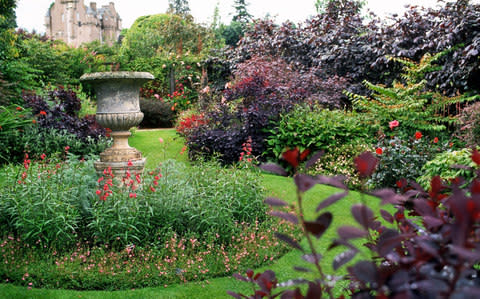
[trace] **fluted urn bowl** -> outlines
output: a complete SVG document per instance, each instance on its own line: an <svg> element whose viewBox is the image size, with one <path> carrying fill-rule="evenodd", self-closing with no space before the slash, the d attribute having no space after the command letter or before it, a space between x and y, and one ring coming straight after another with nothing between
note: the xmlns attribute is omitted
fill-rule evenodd
<svg viewBox="0 0 480 299"><path fill-rule="evenodd" d="M148 81L154 79L153 75L147 72L99 72L95 73L84 74L80 79L83 82L90 83L93 87L97 96L97 105L96 120L102 126L111 130L111 135L115 141L112 146L100 154L100 161L94 163L98 173L103 173L104 169L111 168L114 173L119 174L124 173L127 169L139 171L143 171L145 160L139 151L133 148L128 145L129 129L140 124L143 118L143 114L140 110L139 99L139 92L142 85Z"/></svg>

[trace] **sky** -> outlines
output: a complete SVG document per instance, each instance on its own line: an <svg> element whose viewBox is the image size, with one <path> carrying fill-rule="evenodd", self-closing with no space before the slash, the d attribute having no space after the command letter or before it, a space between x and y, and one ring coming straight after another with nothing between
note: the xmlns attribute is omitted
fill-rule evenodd
<svg viewBox="0 0 480 299"><path fill-rule="evenodd" d="M268 15L280 23L288 19L296 23L304 21L309 17L315 14L315 0L247 0L248 7L248 11L257 18L262 18ZM168 0L82 0L86 6L91 2L97 2L97 7L113 2L122 20L122 24L123 28L129 28L137 18L141 16L166 12L168 5ZM17 5L16 14L18 27L26 29L29 31L35 30L40 33L45 32L44 19L49 6L55 0L17 0ZM189 5L196 22L207 24L211 23L215 6L218 5L221 18L221 22L226 24L230 23L234 11L233 4L234 0L189 0ZM400 14L405 10L405 6L412 2L416 5L428 7L433 7L437 5L437 0L367 0L367 8L381 16L385 16L394 13ZM480 3L480 0L474 0L470 3Z"/></svg>

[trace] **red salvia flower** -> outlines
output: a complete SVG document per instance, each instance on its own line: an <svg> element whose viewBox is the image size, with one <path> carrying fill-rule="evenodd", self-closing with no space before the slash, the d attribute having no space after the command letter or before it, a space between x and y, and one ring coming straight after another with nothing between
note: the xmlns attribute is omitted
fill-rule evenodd
<svg viewBox="0 0 480 299"><path fill-rule="evenodd" d="M377 156L378 155L382 155L383 153L383 149L381 148L377 148L376 151Z"/></svg>

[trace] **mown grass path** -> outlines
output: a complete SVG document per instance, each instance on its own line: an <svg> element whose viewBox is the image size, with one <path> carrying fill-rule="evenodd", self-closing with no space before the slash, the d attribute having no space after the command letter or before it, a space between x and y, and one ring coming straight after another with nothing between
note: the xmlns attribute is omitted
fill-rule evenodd
<svg viewBox="0 0 480 299"><path fill-rule="evenodd" d="M57 299L84 298L98 299L123 298L140 298L144 299L153 298L233 298L227 295L227 290L250 292L249 285L230 277L225 277L210 279L206 281L172 285L161 288L149 288L133 290L108 292L104 291L82 291L60 290L34 289L29 290L25 287L19 287L8 284L0 284L0 299L7 298ZM147 159L147 168L154 168L165 159L173 159L188 162L187 152L181 153L184 145L182 138L178 137L173 129L169 130L159 130L137 131L130 140L130 144L140 150ZM355 223L350 213L350 206L365 199L370 207L377 213L379 209L379 200L371 197L363 197L358 193L352 191L349 195L329 208L334 216L332 225L321 239L315 242L317 249L323 256L323 266L326 273L334 274L331 265L333 258L342 250L327 251L327 247L335 236L337 227ZM280 177L263 173L263 183L267 190L267 196L275 196L292 203L296 202L295 187L291 178ZM299 251L293 250L269 266L254 270L259 272L269 268L276 272L279 281L295 278L303 275L291 269L295 265L307 265L301 260ZM315 208L321 200L339 191L332 187L318 185L305 194L304 205L306 213L306 218L313 218ZM337 274L345 273L344 270ZM301 243L306 246L306 242Z"/></svg>

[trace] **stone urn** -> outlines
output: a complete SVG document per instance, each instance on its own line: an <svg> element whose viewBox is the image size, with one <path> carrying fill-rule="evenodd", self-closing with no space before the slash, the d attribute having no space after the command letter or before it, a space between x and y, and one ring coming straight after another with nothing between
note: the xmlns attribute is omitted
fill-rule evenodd
<svg viewBox="0 0 480 299"><path fill-rule="evenodd" d="M94 163L97 172L101 176L105 169L111 168L114 175L118 178L123 177L127 169L133 172L141 173L144 169L145 161L140 152L134 148L129 146L128 139L131 134L129 129L140 124L143 118L143 114L140 110L139 99L139 92L141 87L145 82L155 79L153 75L147 72L121 72L103 72L84 74L80 79L82 82L89 83L93 86L97 96L97 104L96 121L102 126L111 130L110 134L113 139L113 145L100 154L100 160Z"/></svg>

